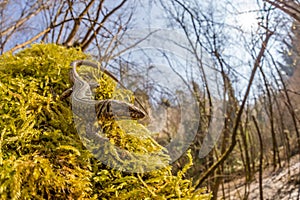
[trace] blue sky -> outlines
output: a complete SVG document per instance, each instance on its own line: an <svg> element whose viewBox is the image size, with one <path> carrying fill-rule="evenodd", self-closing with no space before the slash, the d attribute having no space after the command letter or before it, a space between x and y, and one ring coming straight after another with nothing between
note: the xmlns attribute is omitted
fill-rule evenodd
<svg viewBox="0 0 300 200"><path fill-rule="evenodd" d="M262 5L262 1L250 0L231 1L233 0L209 1L186 0L182 2L187 6L198 6L198 9L205 14L211 12L215 22L220 24L224 23L228 26L221 29L226 41L221 41L223 46L221 52L227 63L236 71L231 73L236 75L236 82L235 86L237 94L243 94L243 90L247 84L249 75L253 65L253 56L249 50L253 48L257 51L260 46L261 40L258 35L256 18L262 17L255 12L259 8L257 2ZM174 30L179 34L183 34L182 30L177 26L171 26L168 15L158 0L150 1L143 1L133 0L128 2L126 9L136 6L132 22L129 28L133 30L146 30L150 31L155 29ZM43 16L39 15L31 19L28 29L12 38L11 43L6 47L9 48L21 43L26 39L36 34L44 28L43 23ZM19 3L12 4L9 8L10 13L9 20L14 20L20 13L22 7L23 1L14 1ZM198 69L186 69L191 66L183 66L183 62L178 62L177 64L181 63L181 68L175 69L183 76L190 80L192 79L191 73ZM279 43L274 40L270 42L272 54L277 55L276 51L280 48ZM207 65L207 69L213 68L209 58L202 61ZM159 65L163 61L156 58L151 58ZM175 54L185 54L176 47ZM162 1L165 5L169 6L171 1ZM264 69L268 71L273 70L267 65ZM107 6L113 6L120 1L116 1L110 5L108 3ZM164 43L159 43L160 48L165 48ZM215 80L211 79L211 85L215 86ZM183 61L187 54L179 58ZM275 20L277 16L273 15L271 20ZM276 56L276 60L281 60L280 56ZM282 35L286 34L284 31L280 31ZM257 41L253 41L253 34ZM173 39L171 33L169 40ZM188 17L188 12L184 14ZM191 39L195 36L190 35ZM163 40L166 44L166 39ZM201 47L198 51L201 52ZM179 39L175 37L174 40ZM213 75L213 73L207 72ZM197 77L192 78L197 79Z"/></svg>

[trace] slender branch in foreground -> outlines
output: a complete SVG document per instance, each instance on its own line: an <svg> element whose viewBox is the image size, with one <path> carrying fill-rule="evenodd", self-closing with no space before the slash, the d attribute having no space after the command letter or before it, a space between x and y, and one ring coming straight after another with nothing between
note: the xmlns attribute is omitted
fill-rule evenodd
<svg viewBox="0 0 300 200"><path fill-rule="evenodd" d="M24 47L29 44L30 44L42 36L46 33L50 31L51 29L52 28L48 28L46 29L43 31L42 31L35 36L29 40L28 40L25 42L14 47L7 52L13 52L19 49Z"/></svg>

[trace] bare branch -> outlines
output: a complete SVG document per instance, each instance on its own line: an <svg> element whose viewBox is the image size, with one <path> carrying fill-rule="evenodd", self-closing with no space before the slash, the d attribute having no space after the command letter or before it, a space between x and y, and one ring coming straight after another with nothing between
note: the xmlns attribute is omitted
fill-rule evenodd
<svg viewBox="0 0 300 200"><path fill-rule="evenodd" d="M100 3L97 10L96 14L96 18L92 21L91 22L90 28L89 29L82 40L81 43L84 44L86 43L90 35L93 31L95 32L95 30L94 30L97 24L98 21L101 14L100 14L103 7L103 5L104 1L100 1Z"/></svg>
<svg viewBox="0 0 300 200"><path fill-rule="evenodd" d="M11 32L12 32L21 26L26 22L32 18L33 17L37 15L40 11L44 9L44 6L39 6L37 10L32 11L30 10L32 10L36 7L38 3L34 4L29 10L32 12L29 12L26 16L22 17L12 24L15 24L11 26L4 30L0 32L0 35L6 35Z"/></svg>
<svg viewBox="0 0 300 200"><path fill-rule="evenodd" d="M238 111L237 116L235 121L231 139L231 143L227 150L226 150L224 154L222 154L218 161L213 164L196 182L196 187L199 187L208 176L218 168L218 166L224 162L233 150L237 142L237 136L238 130L241 120L242 115L244 111L244 108L246 104L254 78L257 70L260 65L260 63L266 50L266 48L270 38L273 34L273 32L267 32L259 53L255 61L248 84L242 103Z"/></svg>
<svg viewBox="0 0 300 200"><path fill-rule="evenodd" d="M300 6L299 2L295 1L279 1L263 0L266 2L281 10L293 18L297 21L300 22Z"/></svg>
<svg viewBox="0 0 300 200"><path fill-rule="evenodd" d="M66 46L72 46L73 44L72 45L75 36L79 29L82 19L83 16L86 15L91 6L94 4L95 0L91 0L85 8L80 14L77 19L73 17L74 23L73 27L67 39L64 43Z"/></svg>
<svg viewBox="0 0 300 200"><path fill-rule="evenodd" d="M107 14L104 16L100 23L100 24L96 30L95 29L95 34L91 35L91 37L85 41L85 42L80 45L82 45L82 49L83 51L87 49L87 48L94 39L96 36L100 31L103 25L109 17L122 7L127 1L128 0L123 0L121 3L114 8Z"/></svg>
<svg viewBox="0 0 300 200"><path fill-rule="evenodd" d="M46 29L43 31L42 31L35 36L23 43L16 46L9 50L9 52L13 52L19 49L24 47L29 44L30 44L42 36L46 33L50 31L51 29L52 28L48 28Z"/></svg>

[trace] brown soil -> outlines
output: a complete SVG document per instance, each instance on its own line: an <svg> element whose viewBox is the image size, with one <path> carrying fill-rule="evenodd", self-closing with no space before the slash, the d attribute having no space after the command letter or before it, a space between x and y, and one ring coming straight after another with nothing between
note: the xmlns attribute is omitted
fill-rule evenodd
<svg viewBox="0 0 300 200"><path fill-rule="evenodd" d="M288 168L287 163L283 164L285 166L275 171L270 167L264 169L263 174L263 179L262 183L263 193L264 200L300 200L300 162L299 155L293 157L290 161L290 165ZM252 182L245 186L245 178L238 178L229 182L224 185L225 197L224 199L221 189L221 187L218 195L219 199L233 200L242 199L246 199L253 200L260 199L259 182L259 177L257 172Z"/></svg>

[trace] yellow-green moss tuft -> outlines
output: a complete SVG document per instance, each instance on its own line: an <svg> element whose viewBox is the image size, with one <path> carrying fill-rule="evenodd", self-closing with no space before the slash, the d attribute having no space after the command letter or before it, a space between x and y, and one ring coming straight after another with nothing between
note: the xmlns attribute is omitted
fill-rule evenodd
<svg viewBox="0 0 300 200"><path fill-rule="evenodd" d="M58 97L64 91L71 86L68 75L71 62L78 59L86 59L90 58L78 49L69 49L53 44L36 44L14 55L6 53L0 57L0 134L0 199L210 199L210 194L203 190L195 191L190 180L185 180L183 176L188 166L176 176L172 175L170 167L143 174L132 174L114 170L100 163L93 156L83 145L74 127L70 103L66 100L60 101ZM150 133L147 129L135 121L128 120L116 122L107 121L105 133L110 140L118 145L131 151L142 152L154 152L162 147L149 137ZM113 98L126 100L132 103L133 99L130 91L116 88L116 84L107 77L100 79L102 88L98 88L96 96L100 99L107 98Z"/></svg>

